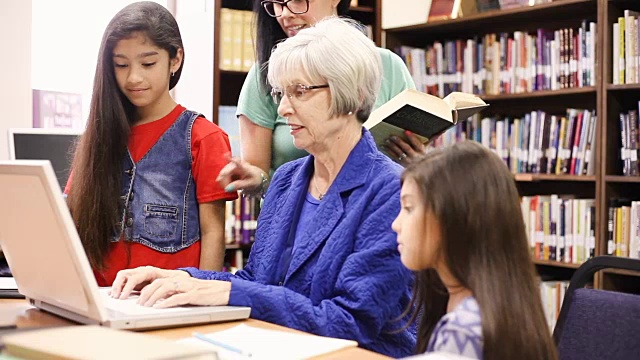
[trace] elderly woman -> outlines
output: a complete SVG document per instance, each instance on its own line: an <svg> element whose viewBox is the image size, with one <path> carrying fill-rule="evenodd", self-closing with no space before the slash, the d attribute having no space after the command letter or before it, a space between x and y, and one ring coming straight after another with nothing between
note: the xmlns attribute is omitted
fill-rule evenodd
<svg viewBox="0 0 640 360"><path fill-rule="evenodd" d="M310 152L309 156L287 163L277 170L269 187L259 219L256 240L245 269L234 274L193 269L165 270L149 267L120 271L113 285L112 296L126 299L132 290L142 288L139 302L147 306L166 307L186 304L250 306L251 317L320 335L356 340L361 347L395 357L410 355L415 345L415 336L400 318L409 301L413 275L401 263L391 223L399 211L400 173L402 168L377 150L371 134L361 126L370 113L380 86L381 60L374 44L346 19L328 18L279 44L272 54L268 70L268 79L274 89L272 94L280 115L288 119L295 146ZM261 169L235 158L223 171L220 179L225 183Z"/></svg>

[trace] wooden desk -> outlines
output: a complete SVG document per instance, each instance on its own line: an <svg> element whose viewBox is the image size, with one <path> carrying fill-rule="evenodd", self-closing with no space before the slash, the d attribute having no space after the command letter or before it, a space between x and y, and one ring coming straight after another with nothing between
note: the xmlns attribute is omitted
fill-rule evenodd
<svg viewBox="0 0 640 360"><path fill-rule="evenodd" d="M14 324L19 328L78 325L75 323L54 315L39 310L33 307L23 300L15 299L0 299L0 325L6 325ZM252 319L247 320L196 326L190 326L168 329L147 331L146 333L172 339L178 339L188 337L194 332L209 333L224 330L242 323L256 327L273 330L278 330L297 333L305 333L300 331L269 323ZM316 358L319 359L389 359L389 357L359 348L349 348Z"/></svg>

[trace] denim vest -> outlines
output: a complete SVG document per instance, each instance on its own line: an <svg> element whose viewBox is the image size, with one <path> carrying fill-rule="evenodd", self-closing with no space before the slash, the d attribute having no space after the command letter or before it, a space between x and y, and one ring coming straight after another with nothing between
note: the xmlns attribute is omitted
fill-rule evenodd
<svg viewBox="0 0 640 360"><path fill-rule="evenodd" d="M123 233L126 240L142 244L158 251L166 253L173 253L190 246L200 238L199 212L194 181L192 175L191 134L193 123L200 114L185 110L144 156L140 161L134 163L128 151L122 161L122 178L120 220L115 229L119 232L110 240L117 243Z"/></svg>

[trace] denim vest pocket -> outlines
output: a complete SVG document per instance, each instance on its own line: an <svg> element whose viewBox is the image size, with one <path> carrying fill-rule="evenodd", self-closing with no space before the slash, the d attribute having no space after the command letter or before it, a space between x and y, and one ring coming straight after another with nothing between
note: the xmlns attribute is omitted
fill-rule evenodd
<svg viewBox="0 0 640 360"><path fill-rule="evenodd" d="M146 204L144 208L144 229L147 234L160 238L173 237L177 228L178 220L178 207L174 206L151 204Z"/></svg>

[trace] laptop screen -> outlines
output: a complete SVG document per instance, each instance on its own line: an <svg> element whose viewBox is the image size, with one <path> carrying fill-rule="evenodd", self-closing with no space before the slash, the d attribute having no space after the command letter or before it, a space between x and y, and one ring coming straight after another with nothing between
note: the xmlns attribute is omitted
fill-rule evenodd
<svg viewBox="0 0 640 360"><path fill-rule="evenodd" d="M9 129L9 151L11 160L49 160L51 163L62 191L63 191L68 178L76 142L82 132L75 130L26 128L24 129Z"/></svg>

